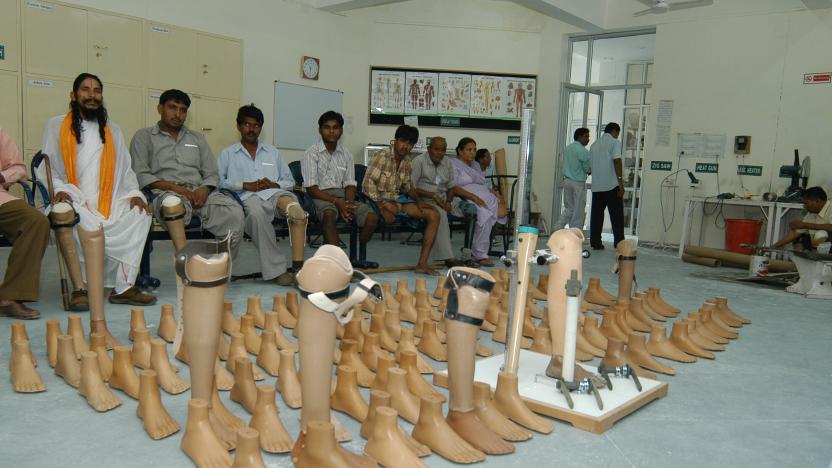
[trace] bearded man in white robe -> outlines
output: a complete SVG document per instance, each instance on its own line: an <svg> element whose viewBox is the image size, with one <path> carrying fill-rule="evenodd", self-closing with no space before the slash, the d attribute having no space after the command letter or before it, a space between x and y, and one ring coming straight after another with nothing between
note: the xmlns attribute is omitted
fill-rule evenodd
<svg viewBox="0 0 832 468"><path fill-rule="evenodd" d="M108 298L111 303L144 306L157 302L155 297L144 293L134 286L144 246L152 220L150 211L131 165L131 158L120 128L108 119L107 111L103 104L103 86L101 80L93 74L81 73L73 84L69 113L50 118L45 129L42 151L50 157L54 194L53 204L68 202L79 216L79 224L88 232L104 228L104 284L114 289ZM71 300L72 310L85 310L86 292L76 284ZM46 176L43 163L37 176L44 181ZM77 250L83 263L83 247Z"/></svg>

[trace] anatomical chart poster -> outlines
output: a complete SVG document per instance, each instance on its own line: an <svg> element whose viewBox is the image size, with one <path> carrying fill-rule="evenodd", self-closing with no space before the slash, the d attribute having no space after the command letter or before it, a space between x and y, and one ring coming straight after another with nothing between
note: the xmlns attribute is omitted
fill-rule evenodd
<svg viewBox="0 0 832 468"><path fill-rule="evenodd" d="M371 77L371 113L384 114L401 114L405 112L405 72L399 71L377 70L373 70Z"/></svg>
<svg viewBox="0 0 832 468"><path fill-rule="evenodd" d="M532 78L523 78L505 77L503 79L502 104L503 116L511 118L521 118L523 109L528 108L534 108L536 88L535 87L536 80Z"/></svg>
<svg viewBox="0 0 832 468"><path fill-rule="evenodd" d="M437 73L423 72L406 72L405 79L405 113L410 114L436 114L438 106L439 77Z"/></svg>
<svg viewBox="0 0 832 468"><path fill-rule="evenodd" d="M480 75L472 75L472 86L470 115L473 117L484 117L499 118L504 116L503 105L505 99L503 96L505 91L504 78L496 76Z"/></svg>
<svg viewBox="0 0 832 468"><path fill-rule="evenodd" d="M441 73L439 76L439 113L443 115L460 116L468 116L470 112L471 80L471 75L465 74Z"/></svg>

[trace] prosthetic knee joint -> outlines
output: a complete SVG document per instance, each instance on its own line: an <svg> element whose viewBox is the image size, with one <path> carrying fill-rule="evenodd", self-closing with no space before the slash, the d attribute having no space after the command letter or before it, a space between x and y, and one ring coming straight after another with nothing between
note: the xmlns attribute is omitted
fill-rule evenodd
<svg viewBox="0 0 832 468"><path fill-rule="evenodd" d="M162 207L161 212L164 225L170 236L176 251L181 250L185 245L184 219L185 215L185 208L180 198L174 195L168 195L162 202Z"/></svg>
<svg viewBox="0 0 832 468"><path fill-rule="evenodd" d="M458 290L465 286L469 286L485 292L489 294L494 286L495 282L477 274L475 270L469 269L451 268L447 276L448 280L447 284L450 288L445 315L447 319L455 320L477 326L481 326L483 322L483 318L478 318L463 314L459 310ZM485 296L487 303L489 297Z"/></svg>
<svg viewBox="0 0 832 468"><path fill-rule="evenodd" d="M301 246L305 244L307 226L309 214L302 208L299 202L293 200L287 204L284 208L289 226L290 240L290 245L295 245L295 236L300 237L300 244Z"/></svg>
<svg viewBox="0 0 832 468"><path fill-rule="evenodd" d="M85 289L84 286L79 257L75 241L72 232L73 227L79 222L79 217L70 204L65 202L59 202L54 205L49 215L51 226L55 231L55 234L63 256L64 261L67 266L73 287L76 291Z"/></svg>

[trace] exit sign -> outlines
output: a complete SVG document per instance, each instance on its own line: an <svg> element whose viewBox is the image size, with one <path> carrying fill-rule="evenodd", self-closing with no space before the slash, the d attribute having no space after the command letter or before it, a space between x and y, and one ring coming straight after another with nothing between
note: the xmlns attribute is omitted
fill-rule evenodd
<svg viewBox="0 0 832 468"><path fill-rule="evenodd" d="M695 163L695 172L700 173L718 173L718 163Z"/></svg>
<svg viewBox="0 0 832 468"><path fill-rule="evenodd" d="M762 166L742 165L738 165L737 170L737 174L739 175L758 176L762 176L763 168Z"/></svg>
<svg viewBox="0 0 832 468"><path fill-rule="evenodd" d="M665 171L672 171L672 161L651 161L650 166L650 170Z"/></svg>
<svg viewBox="0 0 832 468"><path fill-rule="evenodd" d="M460 127L460 118L456 117L440 117L440 126L447 127Z"/></svg>
<svg viewBox="0 0 832 468"><path fill-rule="evenodd" d="M507 139L507 144L520 144L520 137L518 136L508 136Z"/></svg>

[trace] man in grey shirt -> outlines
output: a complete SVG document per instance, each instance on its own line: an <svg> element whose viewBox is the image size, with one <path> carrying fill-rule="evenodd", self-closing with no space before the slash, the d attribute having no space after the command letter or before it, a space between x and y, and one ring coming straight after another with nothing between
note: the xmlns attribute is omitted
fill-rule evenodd
<svg viewBox="0 0 832 468"><path fill-rule="evenodd" d="M621 158L622 151L619 139L620 127L617 123L610 122L605 126L604 134L590 147L590 158L592 178L591 188L592 192L592 200L590 224L590 244L594 250L603 250L603 245L601 239L604 221L604 211L608 208L614 239L614 247L624 238L623 198L624 192Z"/></svg>
<svg viewBox="0 0 832 468"><path fill-rule="evenodd" d="M447 267L458 265L453 252L450 237L450 231L447 212L451 210L451 204L456 186L453 167L450 161L445 156L447 148L446 140L442 137L433 137L428 147L428 151L415 157L411 162L411 179L419 196L428 204L437 209L439 213L439 224L435 241L431 250L430 257L430 262L444 261Z"/></svg>
<svg viewBox="0 0 832 468"><path fill-rule="evenodd" d="M142 188L150 188L154 195L152 210L155 217L165 226L162 214L162 203L168 196L177 196L185 207L184 224L188 224L194 213L200 218L203 228L218 237L225 237L230 231L232 235L231 244L232 256L236 256L244 230L244 215L241 206L232 198L216 190L219 183L217 161L203 135L184 126L191 100L187 94L179 90L171 89L161 94L157 108L161 118L155 126L141 129L133 137L130 148L133 169Z"/></svg>

